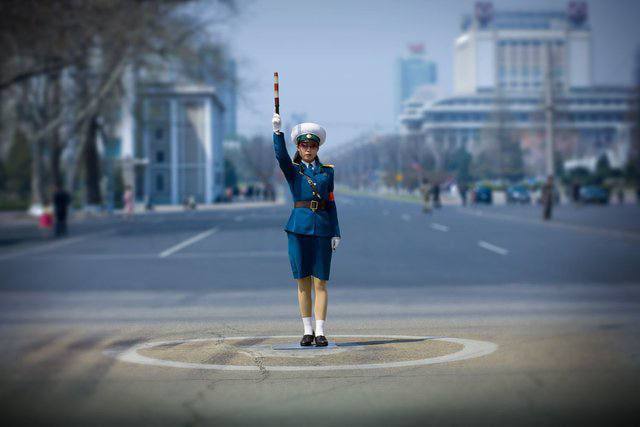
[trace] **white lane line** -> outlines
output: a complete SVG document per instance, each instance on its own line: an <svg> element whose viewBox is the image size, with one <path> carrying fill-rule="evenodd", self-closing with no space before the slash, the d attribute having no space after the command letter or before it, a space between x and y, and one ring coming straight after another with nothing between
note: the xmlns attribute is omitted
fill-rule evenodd
<svg viewBox="0 0 640 427"><path fill-rule="evenodd" d="M594 234L607 237L633 239L634 240L640 240L640 233L629 230L618 230L601 228L597 228L572 224L555 220L548 222L537 219L522 217L518 217L510 215L497 213L491 213L478 210L470 210L459 208L458 212L469 215L491 219L507 220L509 221L537 225L547 227L553 227L577 232L587 234Z"/></svg>
<svg viewBox="0 0 640 427"><path fill-rule="evenodd" d="M287 257L288 253L285 251L240 251L236 252L208 252L186 253L176 254L175 258L237 258L254 257L258 258L265 257Z"/></svg>
<svg viewBox="0 0 640 427"><path fill-rule="evenodd" d="M218 231L217 227L212 228L212 229L205 231L182 242L169 248L157 255L161 258L165 258L178 251L209 236L213 234Z"/></svg>
<svg viewBox="0 0 640 427"><path fill-rule="evenodd" d="M352 199L345 197L340 197L339 201L340 201L341 204L350 205L356 204L355 203Z"/></svg>
<svg viewBox="0 0 640 427"><path fill-rule="evenodd" d="M441 224L435 223L431 223L431 227L432 229L440 231L445 232L449 231L449 227Z"/></svg>
<svg viewBox="0 0 640 427"><path fill-rule="evenodd" d="M23 250L11 252L0 255L0 260L10 259L24 255L35 254L55 249L85 240L90 237L107 234L114 231L112 230L108 230L104 231L91 233L70 238L66 238L53 242L47 244L39 245L35 247L27 248Z"/></svg>
<svg viewBox="0 0 640 427"><path fill-rule="evenodd" d="M66 254L54 255L56 254L34 256L33 259L40 260L69 260L73 261L80 260L93 260L97 261L104 260L125 260L129 261L145 259L158 259L158 253L115 253L113 254ZM238 259L245 258L253 258L288 257L287 251L239 251L237 252L183 252L175 254L170 258L175 259L199 259L230 258ZM0 262L5 261L0 258Z"/></svg>
<svg viewBox="0 0 640 427"><path fill-rule="evenodd" d="M503 256L507 255L509 252L508 250L484 241L478 241L478 246Z"/></svg>

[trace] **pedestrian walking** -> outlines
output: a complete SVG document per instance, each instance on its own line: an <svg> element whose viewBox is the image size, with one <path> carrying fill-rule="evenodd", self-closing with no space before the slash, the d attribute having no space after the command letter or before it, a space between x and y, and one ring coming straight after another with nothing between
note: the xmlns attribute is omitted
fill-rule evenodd
<svg viewBox="0 0 640 427"><path fill-rule="evenodd" d="M126 185L124 194L123 195L124 210L125 214L125 219L131 219L133 215L134 211L134 197L131 185Z"/></svg>
<svg viewBox="0 0 640 427"><path fill-rule="evenodd" d="M441 207L440 196L440 185L436 182L433 186L432 190L433 196L433 204L434 208L439 208Z"/></svg>
<svg viewBox="0 0 640 427"><path fill-rule="evenodd" d="M618 204L623 205L624 205L625 201L625 199L624 188L621 186L619 186L617 190L617 194Z"/></svg>
<svg viewBox="0 0 640 427"><path fill-rule="evenodd" d="M467 201L468 185L465 183L460 183L458 188L462 203L463 207L467 205Z"/></svg>
<svg viewBox="0 0 640 427"><path fill-rule="evenodd" d="M431 213L431 209L430 200L432 192L430 184L428 178L424 177L421 184L419 188L423 203L423 207L422 209L423 213Z"/></svg>
<svg viewBox="0 0 640 427"><path fill-rule="evenodd" d="M67 221L68 207L71 202L71 195L60 185L56 185L53 198L55 221L55 236L59 237L67 234Z"/></svg>
<svg viewBox="0 0 640 427"><path fill-rule="evenodd" d="M573 203L577 205L580 201L580 190L581 188L580 183L576 182L573 182L572 187L572 199Z"/></svg>
<svg viewBox="0 0 640 427"><path fill-rule="evenodd" d="M298 301L304 330L300 346L310 346L315 342L315 346L328 346L328 341L325 335L325 325L328 302L327 284L329 280L332 252L336 250L340 241L340 233L334 194L334 170L333 165L322 163L317 154L320 146L325 142L326 132L320 125L313 123L303 123L295 126L291 133L291 141L296 144L296 151L293 161L287 152L284 135L281 131L281 118L277 112L272 118L275 156L289 186L294 202L292 211L284 229L287 233L289 259L293 275L298 284ZM312 287L315 294L314 308L315 320L315 332L312 323Z"/></svg>
<svg viewBox="0 0 640 427"><path fill-rule="evenodd" d="M550 220L552 216L553 198L553 192L554 188L553 181L553 176L549 175L545 184L543 184L541 196L542 200L543 208L543 220Z"/></svg>
<svg viewBox="0 0 640 427"><path fill-rule="evenodd" d="M42 212L39 217L38 227L40 228L43 238L47 238L51 237L53 227L54 223L54 216L52 211L51 204L47 201L46 201L43 208Z"/></svg>

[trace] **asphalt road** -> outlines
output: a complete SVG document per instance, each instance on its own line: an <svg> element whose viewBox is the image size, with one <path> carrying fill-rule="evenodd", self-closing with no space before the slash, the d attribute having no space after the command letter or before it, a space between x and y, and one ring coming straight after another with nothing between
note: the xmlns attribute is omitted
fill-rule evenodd
<svg viewBox="0 0 640 427"><path fill-rule="evenodd" d="M33 425L241 425L251 423L274 425L324 425L507 424L512 425L639 424L640 394L640 206L559 207L551 223L542 223L538 207L446 207L426 216L417 205L374 198L338 195L338 209L343 240L333 258L327 333L345 349L344 353L273 359L261 352L270 341L294 342L289 338L265 338L301 334L295 289L286 254L286 237L282 227L288 215L288 205L254 209L143 215L129 221L109 220L73 228L70 238L45 243L11 237L0 249L0 337L1 413L16 424ZM166 343L148 351L153 360L227 365L242 364L240 354L252 354L246 363L255 371L230 371L130 363L117 358L136 344L187 339L208 339L199 349L186 342ZM435 337L474 340L498 346L493 352L477 357L425 365L393 366L395 362L450 355L459 350L454 344L389 336ZM355 368L366 361L387 364L379 369ZM304 367L334 365L347 367L339 370L311 370ZM268 369L274 365L299 368L284 372ZM228 337L257 337L237 343Z"/></svg>

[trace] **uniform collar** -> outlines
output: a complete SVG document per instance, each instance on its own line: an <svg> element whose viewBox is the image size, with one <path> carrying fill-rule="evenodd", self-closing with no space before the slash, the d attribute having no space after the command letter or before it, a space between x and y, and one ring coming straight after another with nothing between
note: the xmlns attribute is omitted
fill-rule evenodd
<svg viewBox="0 0 640 427"><path fill-rule="evenodd" d="M301 163L306 167L304 168L308 168L312 166L317 168L318 165L319 167L319 163L318 161L314 159L315 160L311 163L307 163L303 160L301 158Z"/></svg>
<svg viewBox="0 0 640 427"><path fill-rule="evenodd" d="M321 169L322 165L316 158L313 163L309 164L308 164L301 159L300 160L300 165L302 165L304 174L309 176L312 177L319 173ZM308 166L314 165L313 169Z"/></svg>

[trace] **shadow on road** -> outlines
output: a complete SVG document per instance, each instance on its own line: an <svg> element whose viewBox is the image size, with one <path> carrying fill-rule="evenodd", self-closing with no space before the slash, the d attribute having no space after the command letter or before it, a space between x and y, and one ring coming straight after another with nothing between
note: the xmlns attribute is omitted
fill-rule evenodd
<svg viewBox="0 0 640 427"><path fill-rule="evenodd" d="M386 340L367 341L345 342L341 342L337 345L340 347L363 346L379 345L390 344L397 344L406 343L421 342L429 339L388 339Z"/></svg>

